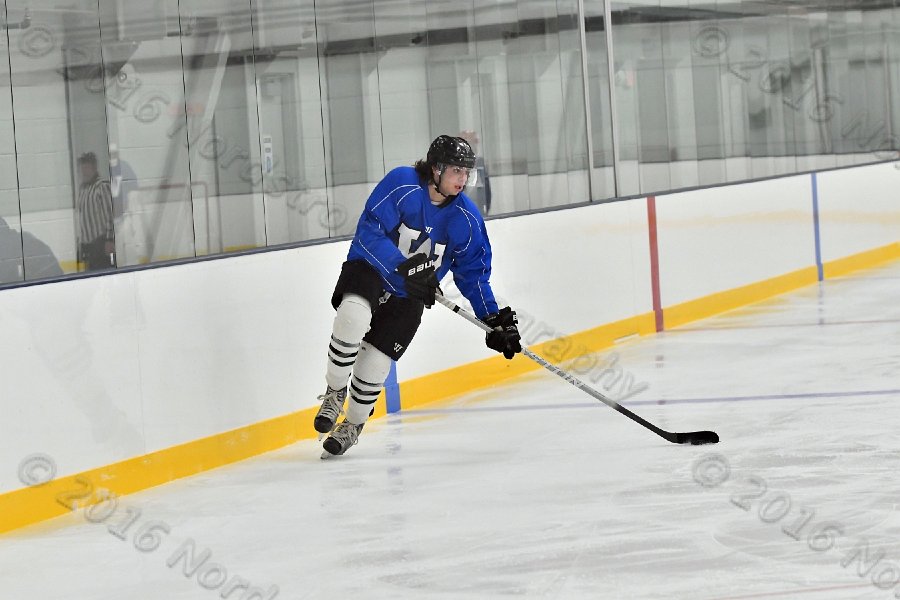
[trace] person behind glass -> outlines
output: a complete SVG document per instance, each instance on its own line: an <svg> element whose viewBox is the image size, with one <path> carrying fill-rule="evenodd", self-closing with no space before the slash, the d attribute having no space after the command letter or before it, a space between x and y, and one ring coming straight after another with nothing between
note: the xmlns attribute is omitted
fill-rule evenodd
<svg viewBox="0 0 900 600"><path fill-rule="evenodd" d="M130 193L138 188L137 176L128 162L120 159L118 148L116 144L110 144L109 154L110 187L112 200L114 221L118 228L128 211L128 198Z"/></svg>
<svg viewBox="0 0 900 600"><path fill-rule="evenodd" d="M113 268L115 264L115 243L112 198L109 182L101 178L98 171L96 155L91 151L78 157L80 177L80 187L75 209L78 245L81 260L88 271Z"/></svg>
<svg viewBox="0 0 900 600"><path fill-rule="evenodd" d="M62 276L63 271L55 255L48 245L29 232L25 231L21 232L10 228L6 220L0 216L0 284L17 283L22 281Z"/></svg>
<svg viewBox="0 0 900 600"><path fill-rule="evenodd" d="M458 289L469 300L477 316L494 329L486 337L487 346L510 359L521 350L516 313L509 306L499 310L490 284L492 252L484 222L472 200L462 191L476 179L474 151L463 138L441 135L432 142L424 160L391 170L375 188L367 200L331 300L336 312L328 353L325 393L317 398L322 403L314 419L315 430L326 435L323 457L343 454L356 443L394 361L399 360L409 346L419 326L425 308L433 306L442 276L451 271ZM349 400L344 420L336 424L349 394Z"/></svg>
<svg viewBox="0 0 900 600"><path fill-rule="evenodd" d="M483 155L476 155L475 168L477 172L477 180L469 187L467 195L481 208L483 216L490 213L492 196L490 182ZM480 140L477 134L474 130L464 130L459 135L468 142L473 149L477 151Z"/></svg>

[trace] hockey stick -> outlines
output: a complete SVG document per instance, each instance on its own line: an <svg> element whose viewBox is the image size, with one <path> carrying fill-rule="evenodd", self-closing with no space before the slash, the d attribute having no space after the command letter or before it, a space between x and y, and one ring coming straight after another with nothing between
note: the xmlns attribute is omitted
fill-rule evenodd
<svg viewBox="0 0 900 600"><path fill-rule="evenodd" d="M672 443L697 445L718 443L719 439L718 435L712 431L701 431L677 433L668 432L656 426L592 388L564 370L552 364L523 346L522 353L526 356L574 386L588 394ZM487 332L492 331L491 327L486 324L469 312L439 294L435 299L446 307Z"/></svg>

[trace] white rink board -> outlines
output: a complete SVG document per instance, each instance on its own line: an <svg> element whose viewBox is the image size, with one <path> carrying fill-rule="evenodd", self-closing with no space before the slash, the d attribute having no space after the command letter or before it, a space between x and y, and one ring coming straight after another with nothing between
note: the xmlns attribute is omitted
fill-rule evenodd
<svg viewBox="0 0 900 600"><path fill-rule="evenodd" d="M900 162L820 173L817 175L822 261L829 261L900 241Z"/></svg>
<svg viewBox="0 0 900 600"><path fill-rule="evenodd" d="M4 315L5 342L0 348L6 391L0 401L0 439L4 439L4 465L0 472L0 492L22 487L15 477L19 460L38 451L57 458L61 475L78 472L282 415L310 406L323 389L326 352L333 319L330 296L349 242L315 246L3 291L0 295L0 314ZM104 420L121 412L131 433L103 440L113 429Z"/></svg>
<svg viewBox="0 0 900 600"><path fill-rule="evenodd" d="M802 175L778 179L658 196L656 200L660 273L661 305L667 307L718 292L731 289L815 265L813 208L810 175Z"/></svg>

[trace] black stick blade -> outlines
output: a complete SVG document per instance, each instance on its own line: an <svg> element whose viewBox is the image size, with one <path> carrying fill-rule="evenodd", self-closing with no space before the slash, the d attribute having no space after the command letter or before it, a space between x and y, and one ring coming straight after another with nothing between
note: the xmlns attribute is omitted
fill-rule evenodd
<svg viewBox="0 0 900 600"><path fill-rule="evenodd" d="M695 432L680 433L676 434L676 443L682 444L701 445L719 443L719 437L714 431L697 431Z"/></svg>

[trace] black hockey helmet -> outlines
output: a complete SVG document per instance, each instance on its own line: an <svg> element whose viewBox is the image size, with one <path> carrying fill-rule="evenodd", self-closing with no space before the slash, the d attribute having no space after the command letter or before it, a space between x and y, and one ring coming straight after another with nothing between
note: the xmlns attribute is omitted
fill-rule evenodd
<svg viewBox="0 0 900 600"><path fill-rule="evenodd" d="M433 166L439 164L460 166L472 170L475 166L475 154L470 144L464 138L445 135L440 135L432 142L427 154L426 159L428 164Z"/></svg>

